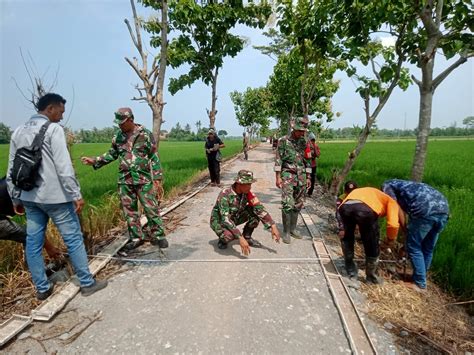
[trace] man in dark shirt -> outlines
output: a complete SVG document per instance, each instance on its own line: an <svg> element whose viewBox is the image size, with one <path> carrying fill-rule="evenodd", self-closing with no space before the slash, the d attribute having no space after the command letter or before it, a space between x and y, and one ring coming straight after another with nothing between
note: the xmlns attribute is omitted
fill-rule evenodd
<svg viewBox="0 0 474 355"><path fill-rule="evenodd" d="M208 162L208 167L211 181L211 185L216 186L220 186L220 166L221 156L220 149L226 147L222 141L216 134L215 129L211 128L208 133L208 136L205 143L205 149Z"/></svg>
<svg viewBox="0 0 474 355"><path fill-rule="evenodd" d="M426 288L426 275L431 263L434 249L439 236L448 221L449 211L449 207L448 202L444 195L427 184L410 181L395 179L384 181L382 188L383 191L397 201L399 205L402 209L409 217L407 229L407 253L411 260L413 267L413 280L417 288L423 290Z"/></svg>

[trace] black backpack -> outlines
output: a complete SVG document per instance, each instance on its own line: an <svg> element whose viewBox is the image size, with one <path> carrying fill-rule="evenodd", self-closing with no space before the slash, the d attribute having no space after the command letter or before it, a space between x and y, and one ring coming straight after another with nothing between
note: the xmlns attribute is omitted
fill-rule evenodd
<svg viewBox="0 0 474 355"><path fill-rule="evenodd" d="M12 181L14 185L22 190L29 191L36 187L37 187L36 182L40 165L42 160L42 155L41 150L46 130L47 130L51 122L47 121L41 128L39 132L35 137L30 147L25 147L21 148L16 151L11 172Z"/></svg>

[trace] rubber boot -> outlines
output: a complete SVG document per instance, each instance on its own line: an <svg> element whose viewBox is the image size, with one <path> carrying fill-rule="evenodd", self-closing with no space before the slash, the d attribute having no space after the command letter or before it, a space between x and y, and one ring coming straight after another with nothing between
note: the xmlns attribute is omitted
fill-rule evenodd
<svg viewBox="0 0 474 355"><path fill-rule="evenodd" d="M291 242L290 231L290 222L291 216L290 218L290 213L285 213L282 209L282 218L283 230L282 241L287 244L290 244Z"/></svg>
<svg viewBox="0 0 474 355"><path fill-rule="evenodd" d="M262 247L262 244L258 241L252 238L251 236L254 230L254 228L249 227L246 225L245 225L242 233L244 237L247 241L250 246L253 247Z"/></svg>
<svg viewBox="0 0 474 355"><path fill-rule="evenodd" d="M345 268L349 278L352 278L357 277L358 273L357 267L354 261L354 246L352 245L346 245L343 240L342 242L341 240L341 244L344 257Z"/></svg>
<svg viewBox="0 0 474 355"><path fill-rule="evenodd" d="M379 261L378 257L367 257L366 260L366 281L367 283L378 284L383 284L383 279L378 276L378 267Z"/></svg>
<svg viewBox="0 0 474 355"><path fill-rule="evenodd" d="M290 225L290 233L293 238L298 239L302 239L302 237L296 230L297 223L299 211L291 211L290 214L291 218Z"/></svg>

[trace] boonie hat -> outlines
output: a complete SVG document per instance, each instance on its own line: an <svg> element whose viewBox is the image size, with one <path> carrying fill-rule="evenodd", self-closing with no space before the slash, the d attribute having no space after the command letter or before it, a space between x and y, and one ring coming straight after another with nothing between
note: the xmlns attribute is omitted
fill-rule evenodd
<svg viewBox="0 0 474 355"><path fill-rule="evenodd" d="M132 108L124 107L123 108L119 108L114 114L115 116L114 123L118 125L120 125L124 123L127 119L132 118L133 118L133 113L131 109Z"/></svg>
<svg viewBox="0 0 474 355"><path fill-rule="evenodd" d="M210 134L214 134L215 136L216 132L215 134L215 129L211 128L210 128L208 132L208 136Z"/></svg>
<svg viewBox="0 0 474 355"><path fill-rule="evenodd" d="M292 124L292 129L295 130L307 131L307 129L309 122L307 118L301 117L299 117L295 119L293 125Z"/></svg>
<svg viewBox="0 0 474 355"><path fill-rule="evenodd" d="M243 184L251 184L257 181L254 179L253 174L254 173L248 170L240 170L237 175L238 176L234 179L234 183L235 182Z"/></svg>

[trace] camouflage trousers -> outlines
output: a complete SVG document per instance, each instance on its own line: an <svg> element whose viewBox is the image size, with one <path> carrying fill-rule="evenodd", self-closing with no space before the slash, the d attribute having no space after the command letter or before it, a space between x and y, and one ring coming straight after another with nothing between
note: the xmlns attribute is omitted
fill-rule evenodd
<svg viewBox="0 0 474 355"><path fill-rule="evenodd" d="M306 192L306 174L298 175L285 171L281 171L282 187L282 208L283 212L288 213L292 211L299 211L302 209Z"/></svg>
<svg viewBox="0 0 474 355"><path fill-rule="evenodd" d="M226 242L229 242L240 237L241 234L239 229L235 227L233 228L226 222L219 219L213 216L211 216L210 224L212 229L217 235L220 239ZM247 207L237 214L230 217L231 221L237 226L246 222L245 227L253 229L257 227L259 223L259 219L257 215L253 212L252 208Z"/></svg>
<svg viewBox="0 0 474 355"><path fill-rule="evenodd" d="M127 223L130 239L135 238L146 239L148 238L165 239L165 233L162 219L160 215L159 204L156 197L152 182L141 185L137 185L119 184L118 188L124 217ZM140 215L138 209L138 200L143 207L144 213L148 222L142 229L140 222Z"/></svg>

